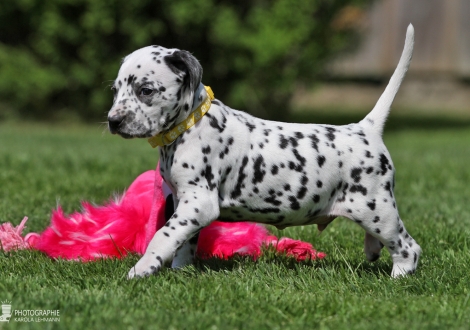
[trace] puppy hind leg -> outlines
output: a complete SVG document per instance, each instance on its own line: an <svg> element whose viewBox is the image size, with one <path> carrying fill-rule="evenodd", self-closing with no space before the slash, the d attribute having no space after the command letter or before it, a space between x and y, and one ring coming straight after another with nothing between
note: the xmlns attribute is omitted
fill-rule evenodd
<svg viewBox="0 0 470 330"><path fill-rule="evenodd" d="M390 204L385 205L380 205L373 210L357 209L349 214L349 217L362 227L366 232L364 245L366 255L368 260L373 261L379 257L381 248L383 246L387 247L393 261L392 277L397 277L408 274L413 273L416 269L421 250L420 246L416 242L407 232L399 216L397 210Z"/></svg>
<svg viewBox="0 0 470 330"><path fill-rule="evenodd" d="M197 247L199 236L199 232L191 238L182 245L176 252L174 258L172 262L171 268L175 268L177 269L182 268L188 265L193 264Z"/></svg>
<svg viewBox="0 0 470 330"><path fill-rule="evenodd" d="M382 226L377 226L377 224L372 222L373 225L363 225L363 227L369 235L375 238L375 240L371 239L372 242L380 241L380 243L387 247L393 261L393 266L391 276L396 278L397 277L409 274L414 273L417 267L418 260L421 252L421 248L411 236L407 232L401 220L397 215L396 220L386 222L385 217ZM370 250L374 253L373 249Z"/></svg>
<svg viewBox="0 0 470 330"><path fill-rule="evenodd" d="M419 258L422 251L420 246L418 244L409 234L406 230L402 221L398 216L398 224L397 226L398 238L396 241L396 245L388 247L390 253L392 257L393 261L392 277L397 277L406 275L414 273L416 270Z"/></svg>
<svg viewBox="0 0 470 330"><path fill-rule="evenodd" d="M381 250L384 246L379 239L378 239L366 231L364 241L364 251L366 255L367 260L371 262L374 262L379 259L381 254Z"/></svg>

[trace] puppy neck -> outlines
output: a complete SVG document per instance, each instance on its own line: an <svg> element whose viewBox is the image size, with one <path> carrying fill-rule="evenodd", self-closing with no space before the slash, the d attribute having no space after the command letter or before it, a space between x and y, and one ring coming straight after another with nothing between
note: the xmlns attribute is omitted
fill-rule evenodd
<svg viewBox="0 0 470 330"><path fill-rule="evenodd" d="M214 94L209 86L205 86L201 84L204 91L199 91L197 98L193 99L193 103L198 104L192 111L186 119L182 121L171 129L167 131L162 132L148 139L148 141L153 148L158 147L156 146L164 147L173 143L177 138L201 119L207 112L210 109L212 100L214 100ZM194 100L198 101L197 103Z"/></svg>
<svg viewBox="0 0 470 330"><path fill-rule="evenodd" d="M201 83L200 83L194 94L192 105L191 112L201 105L201 103L205 100L207 96L207 92L204 85Z"/></svg>

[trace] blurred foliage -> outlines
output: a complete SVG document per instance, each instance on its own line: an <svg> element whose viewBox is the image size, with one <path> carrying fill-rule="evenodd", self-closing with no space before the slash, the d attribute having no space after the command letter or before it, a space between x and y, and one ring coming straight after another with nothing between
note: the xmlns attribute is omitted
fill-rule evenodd
<svg viewBox="0 0 470 330"><path fill-rule="evenodd" d="M204 82L212 87L218 97L234 108L244 109L258 116L280 119L285 118L293 91L299 81L313 82L327 60L333 55L357 42L355 32L363 7L371 0L243 0L237 1L215 0L131 0L5 0L0 2L0 100L3 109L10 107L21 117L54 119L58 114L71 113L89 121L104 120L113 99L108 87L117 74L121 58L138 48L153 44L189 50L199 59L204 69Z"/></svg>

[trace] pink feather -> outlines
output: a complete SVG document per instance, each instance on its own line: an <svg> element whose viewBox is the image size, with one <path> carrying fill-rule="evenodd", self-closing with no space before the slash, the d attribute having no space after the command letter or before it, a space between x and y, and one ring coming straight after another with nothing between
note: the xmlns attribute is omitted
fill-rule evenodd
<svg viewBox="0 0 470 330"><path fill-rule="evenodd" d="M2 248L6 251L13 249L35 248L51 257L87 261L104 257L123 257L129 252L143 254L156 231L165 225L164 211L165 201L161 186L162 180L157 167L157 171L148 171L140 175L120 198L110 201L102 206L94 206L87 202L82 202L82 212L76 212L67 216L60 207L52 212L51 225L40 234L30 233L24 239L21 235L27 220L26 216L18 227L13 227L10 223L0 224L0 237ZM216 221L201 231L196 255L202 258L214 257L228 259L236 254L253 256L254 260L261 255L263 246L272 245L279 251L298 260L325 258L325 253L315 251L310 243L284 238L279 240L270 234L264 226L249 222L227 223Z"/></svg>
<svg viewBox="0 0 470 330"><path fill-rule="evenodd" d="M91 260L96 258L113 256L118 257L124 256L129 252L135 252L143 254L148 244L147 237L147 230L153 234L157 231L155 221L148 221L151 212L155 177L155 171L147 171L138 177L120 199L109 202L103 206L94 206L87 202L82 203L83 211L66 216L60 207L52 213L51 224L41 235L34 247L52 257L57 258ZM164 201L162 192L156 199L155 205L157 218L164 219ZM152 228L148 227L153 224Z"/></svg>
<svg viewBox="0 0 470 330"><path fill-rule="evenodd" d="M22 249L29 248L29 244L24 239L21 235L24 228L28 219L27 217L24 217L20 224L15 227L10 223L0 224L0 246L4 251L8 251L18 249Z"/></svg>

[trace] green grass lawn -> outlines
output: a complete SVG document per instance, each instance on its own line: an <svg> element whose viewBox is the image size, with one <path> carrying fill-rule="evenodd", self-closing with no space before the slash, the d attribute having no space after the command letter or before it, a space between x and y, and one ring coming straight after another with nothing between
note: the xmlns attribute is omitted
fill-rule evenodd
<svg viewBox="0 0 470 330"><path fill-rule="evenodd" d="M8 253L0 252L0 301L11 300L13 309L60 309L60 323L0 323L0 329L38 329L53 328L78 329L401 329L469 329L470 320L470 125L450 125L409 128L404 125L395 125L386 128L385 140L397 168L396 193L399 210L407 228L424 250L415 276L398 279L390 279L391 259L386 251L377 263L368 263L363 253L363 231L347 219L336 219L320 236L315 226L273 230L274 234L309 241L319 250L328 253L323 261L297 263L288 258L268 253L256 262L244 257L225 262L214 260L202 262L182 270L164 270L157 276L140 280L126 281L127 270L138 260L138 256L130 256L122 260L108 260L86 263L51 260L38 252L26 251ZM59 127L40 125L1 124L0 132L0 222L19 223L24 216L29 216L28 231L40 231L48 225L51 210L59 203L68 213L80 208L81 199L102 203L115 192L122 192L139 173L156 166L157 152L143 140L127 140L108 134L103 127Z"/></svg>

